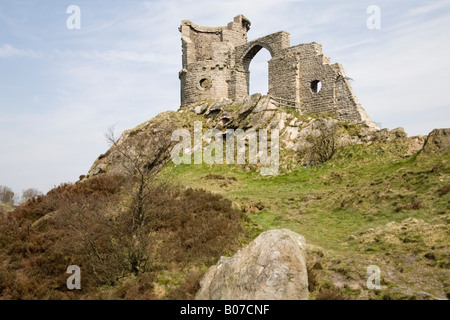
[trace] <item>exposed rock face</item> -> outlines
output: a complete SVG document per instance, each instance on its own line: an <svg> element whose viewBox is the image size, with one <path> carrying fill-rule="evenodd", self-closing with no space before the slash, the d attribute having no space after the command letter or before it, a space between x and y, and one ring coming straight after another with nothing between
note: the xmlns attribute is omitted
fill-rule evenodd
<svg viewBox="0 0 450 320"><path fill-rule="evenodd" d="M433 152L440 153L444 153L450 151L450 127L445 129L435 129L431 131L426 140L423 147L423 151L432 153Z"/></svg>
<svg viewBox="0 0 450 320"><path fill-rule="evenodd" d="M392 130L375 128L368 123L357 124L340 122L331 115L302 115L298 109L281 106L269 96L256 94L249 96L242 102L237 102L226 99L202 101L195 104L183 107L176 112L165 112L131 130L125 131L117 143L130 154L142 154L143 158L142 165L146 170L156 172L170 160L171 151L178 141L171 141L171 135L175 129L187 129L193 135L194 121L201 121L204 129L214 128L225 134L227 129L257 130L262 129L270 130L279 129L279 149L288 151L280 161L281 168L286 163L296 163L296 165L309 165L313 163L308 155L311 148L314 144L314 139L337 128L335 142L337 147L359 144L369 145L378 140L387 141L398 139L411 139L411 148L405 156L410 156L422 148L423 144L423 137L416 137L408 138L402 127ZM83 179L104 173L113 174L128 174L127 168L133 167L126 158L114 146L96 160L89 172ZM449 150L448 135L448 129L440 129L434 133L428 148L434 145L439 149ZM257 172L261 167L256 167Z"/></svg>
<svg viewBox="0 0 450 320"><path fill-rule="evenodd" d="M149 172L154 171L158 171L170 158L170 152L176 142L171 141L171 136L174 129L180 127L182 115L175 112L165 112L146 122L133 129L125 131L117 142L117 146L112 146L106 153L99 156L92 166L88 174L85 179L103 173L128 175L134 164L130 156L138 160L134 161L141 164L143 168Z"/></svg>
<svg viewBox="0 0 450 320"><path fill-rule="evenodd" d="M304 237L287 229L265 231L261 234L251 243L232 257L221 257L218 263L209 269L200 283L201 287L196 296L197 300L221 300L225 299L248 300L255 299L268 300L272 299L281 300L305 300L309 299L306 259L306 245Z"/></svg>

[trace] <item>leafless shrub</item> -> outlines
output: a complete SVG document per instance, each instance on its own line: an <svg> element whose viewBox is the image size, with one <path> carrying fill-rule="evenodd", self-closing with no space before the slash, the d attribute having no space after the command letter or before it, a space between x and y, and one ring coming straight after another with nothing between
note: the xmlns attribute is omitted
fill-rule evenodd
<svg viewBox="0 0 450 320"><path fill-rule="evenodd" d="M439 193L438 191L439 196L442 196L450 192L450 184L448 184L444 186L439 190Z"/></svg>
<svg viewBox="0 0 450 320"><path fill-rule="evenodd" d="M165 297L165 299L174 300L194 300L196 294L200 288L199 284L202 277L204 273L197 271L192 271L185 277L184 282L180 286L175 288L168 293Z"/></svg>
<svg viewBox="0 0 450 320"><path fill-rule="evenodd" d="M22 203L30 200L34 198L36 198L41 195L42 195L42 192L41 192L35 188L31 188L27 189L22 192L22 196L21 201Z"/></svg>
<svg viewBox="0 0 450 320"><path fill-rule="evenodd" d="M333 287L331 288L321 288L318 295L317 294L316 300L348 300L348 299L344 294L341 289L335 288L337 287Z"/></svg>
<svg viewBox="0 0 450 320"><path fill-rule="evenodd" d="M395 212L399 212L403 210L417 210L421 208L422 206L421 200L413 199L411 202L404 205L397 205Z"/></svg>
<svg viewBox="0 0 450 320"><path fill-rule="evenodd" d="M333 124L329 126L323 123L319 129L312 132L307 136L306 140L310 145L310 147L303 150L299 153L299 156L302 157L307 164L312 165L319 164L327 161L332 158L335 153L337 149L337 140L338 134L337 132L338 128L337 124Z"/></svg>

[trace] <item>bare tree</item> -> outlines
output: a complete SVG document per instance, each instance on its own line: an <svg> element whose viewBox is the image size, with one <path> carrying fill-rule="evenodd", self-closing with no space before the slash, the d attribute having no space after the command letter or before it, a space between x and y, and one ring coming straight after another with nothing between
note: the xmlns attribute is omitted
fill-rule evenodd
<svg viewBox="0 0 450 320"><path fill-rule="evenodd" d="M124 243L127 247L127 260L133 273L137 274L146 270L150 261L151 247L150 234L156 228L155 221L157 221L151 208L152 195L157 194L161 189L165 187L165 184L154 182L154 176L157 174L151 170L147 153L151 142L150 136L144 134L137 139L125 139L117 140L114 133L114 129L112 126L105 135L107 141L111 147L111 152L117 152L122 158L120 162L128 176L134 181L131 194L132 198L128 210L123 214L118 217L123 228L121 230L126 241Z"/></svg>
<svg viewBox="0 0 450 320"><path fill-rule="evenodd" d="M148 137L144 137L138 140L126 140L118 141L115 136L114 131L114 127L111 127L105 135L107 141L114 150L120 154L125 159L121 163L123 167L130 177L136 179L137 185L136 192L135 190L133 205L131 209L132 213L131 230L134 232L142 227L143 224L147 222L146 220L147 206L151 197L150 189L155 173L151 171L151 167L148 163L148 158L146 155L146 149L150 147L150 142Z"/></svg>
<svg viewBox="0 0 450 320"><path fill-rule="evenodd" d="M114 129L110 128L105 135L107 141L111 147L108 153L113 156L117 164L122 165L121 176L124 180L122 187L127 191L127 195L117 195L118 198L108 198L101 201L94 199L83 199L75 203L73 197L65 201L64 209L60 208L59 222L74 233L83 245L81 249L86 252L85 256L93 274L100 283L112 283L131 273L137 275L152 269L154 264L152 258L154 247L152 240L152 232L159 228L160 215L152 204L166 185L154 181L155 171L154 173L147 153L152 144L151 136L144 133L138 137L115 139ZM119 207L116 201L120 201Z"/></svg>
<svg viewBox="0 0 450 320"><path fill-rule="evenodd" d="M21 202L25 202L32 199L37 197L43 194L41 192L35 188L30 188L23 191L22 194Z"/></svg>
<svg viewBox="0 0 450 320"><path fill-rule="evenodd" d="M10 204L14 204L14 193L11 188L10 188L6 186L0 186L0 201L1 203Z"/></svg>

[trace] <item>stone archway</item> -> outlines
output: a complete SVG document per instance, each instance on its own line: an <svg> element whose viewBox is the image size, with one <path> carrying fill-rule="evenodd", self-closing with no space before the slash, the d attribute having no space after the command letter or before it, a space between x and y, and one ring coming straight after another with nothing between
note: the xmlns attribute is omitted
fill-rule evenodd
<svg viewBox="0 0 450 320"><path fill-rule="evenodd" d="M242 67L246 76L246 80L247 94L254 93L258 92L264 95L268 93L269 73L268 64L271 59L273 55L270 47L264 44L259 43L255 43L253 47L250 47L246 54L244 56L242 61L243 63ZM264 87L257 91L252 90L256 84L261 82L264 81ZM265 65L258 65L258 63L261 63L264 56Z"/></svg>
<svg viewBox="0 0 450 320"><path fill-rule="evenodd" d="M273 51L269 45L260 42L256 42L250 47L248 49L242 59L242 66L247 72L249 69L250 63L251 61L262 48L263 48L267 49L272 57L273 57Z"/></svg>
<svg viewBox="0 0 450 320"><path fill-rule="evenodd" d="M280 53L281 53L283 49L289 48L290 44L289 37L289 33L281 31L252 41L240 46L236 47L236 51L235 70L232 79L232 83L233 87L231 93L232 98L236 100L245 98L249 93L249 69L250 63L255 55L263 48L267 49L271 55L272 59ZM269 93L270 95L271 82L270 69L269 72Z"/></svg>

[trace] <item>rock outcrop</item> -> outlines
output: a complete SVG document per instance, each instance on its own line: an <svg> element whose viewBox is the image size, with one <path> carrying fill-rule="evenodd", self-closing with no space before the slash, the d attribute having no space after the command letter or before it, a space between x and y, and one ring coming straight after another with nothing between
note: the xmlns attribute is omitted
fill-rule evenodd
<svg viewBox="0 0 450 320"><path fill-rule="evenodd" d="M169 111L160 114L154 118L132 129L125 131L117 142L106 153L99 156L92 166L86 178L88 178L103 173L127 175L137 163L149 172L154 171L158 171L170 158L170 152L176 142L171 141L171 136L174 129L183 125L183 116L173 111Z"/></svg>
<svg viewBox="0 0 450 320"><path fill-rule="evenodd" d="M264 129L269 131L279 129L279 144L280 150L285 150L283 158L279 158L281 168L285 169L294 165L306 166L318 163L310 155L312 147L332 133L333 148L358 144L369 145L377 141L389 141L407 139L410 143L410 147L404 156L410 156L420 150L424 144L425 137L421 136L408 138L403 128L397 128L392 130L376 128L367 124L357 124L349 122L341 122L332 114L310 115L301 114L299 109L287 107L280 105L269 96L255 94L247 97L243 102L237 102L226 99L202 101L196 104L182 107L176 112L171 111L165 112L131 130L125 131L116 144L109 149L105 154L100 155L84 178L88 178L102 173L115 174L127 174L129 169L134 166L121 151L126 150L127 155L140 156L139 162L147 171L157 172L168 162L173 148L179 142L170 140L174 129L186 129L193 135L194 121L201 121L204 129L217 129L225 135L227 129L257 130ZM450 129L437 129L430 134L429 142L425 144L424 150L449 150L449 144ZM258 166L254 169L258 171L262 168ZM207 147L205 142L203 148Z"/></svg>
<svg viewBox="0 0 450 320"><path fill-rule="evenodd" d="M429 153L444 153L450 151L450 127L445 129L434 129L428 136L425 142L423 147L423 151Z"/></svg>
<svg viewBox="0 0 450 320"><path fill-rule="evenodd" d="M221 300L225 299L248 300L256 299L261 300L305 300L309 299L306 259L306 245L304 237L287 229L265 231L251 243L232 257L221 257L218 263L209 269L200 282L201 287L196 296L197 300Z"/></svg>

